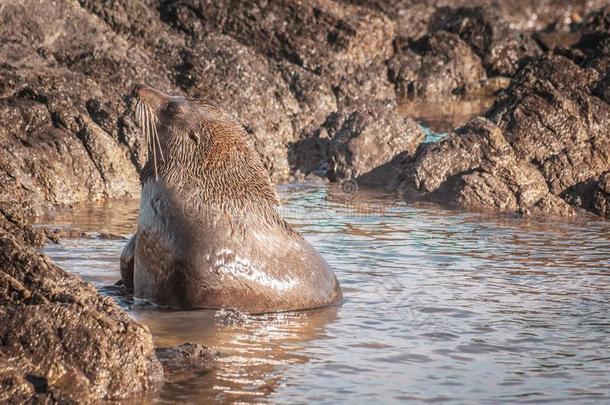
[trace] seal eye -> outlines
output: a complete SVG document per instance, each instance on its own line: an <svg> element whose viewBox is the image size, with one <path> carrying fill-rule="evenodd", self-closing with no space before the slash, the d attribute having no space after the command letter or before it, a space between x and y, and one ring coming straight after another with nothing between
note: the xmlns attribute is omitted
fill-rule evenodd
<svg viewBox="0 0 610 405"><path fill-rule="evenodd" d="M178 103L174 102L170 102L167 104L166 111L167 113L171 115L176 115L180 112L181 108L181 107Z"/></svg>

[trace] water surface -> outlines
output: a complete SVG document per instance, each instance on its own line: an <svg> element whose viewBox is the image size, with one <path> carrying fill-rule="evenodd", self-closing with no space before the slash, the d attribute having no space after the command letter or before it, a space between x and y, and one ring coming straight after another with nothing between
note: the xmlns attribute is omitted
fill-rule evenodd
<svg viewBox="0 0 610 405"><path fill-rule="evenodd" d="M284 216L330 261L343 287L346 302L339 308L251 317L205 311L164 312L122 304L135 319L149 326L158 347L193 341L225 353L215 371L169 384L143 402L162 403L253 403L277 402L282 403L400 403L404 401L454 403L559 403L597 403L610 401L610 223L599 220L537 220L440 210L433 206L409 206L392 196L363 191L349 197L335 187L299 185L280 186ZM66 239L59 245L48 245L44 251L63 267L101 288L119 279L118 260L124 241L91 239ZM40 220L57 225L129 235L135 227L138 203L116 203L110 206L89 206Z"/></svg>

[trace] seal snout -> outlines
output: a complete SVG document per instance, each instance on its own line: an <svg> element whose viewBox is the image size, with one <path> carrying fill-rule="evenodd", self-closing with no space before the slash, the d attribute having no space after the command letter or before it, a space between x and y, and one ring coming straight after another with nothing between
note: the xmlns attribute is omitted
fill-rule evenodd
<svg viewBox="0 0 610 405"><path fill-rule="evenodd" d="M139 100L155 111L159 111L160 108L169 101L170 97L163 93L148 86L142 84L138 84L134 86L134 93Z"/></svg>

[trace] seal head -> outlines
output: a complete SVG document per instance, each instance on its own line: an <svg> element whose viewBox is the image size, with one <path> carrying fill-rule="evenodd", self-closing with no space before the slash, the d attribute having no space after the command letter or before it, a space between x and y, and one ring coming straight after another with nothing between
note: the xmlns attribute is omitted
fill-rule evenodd
<svg viewBox="0 0 610 405"><path fill-rule="evenodd" d="M197 100L166 95L145 85L136 88L136 113L147 139L148 159L141 175L142 186L141 203L137 231L125 248L121 260L121 273L125 285L134 290L134 297L147 300L159 305L186 308L229 308L250 313L257 313L304 309L336 304L342 300L342 294L337 279L324 259L277 212L279 200L261 160L241 124L221 109Z"/></svg>

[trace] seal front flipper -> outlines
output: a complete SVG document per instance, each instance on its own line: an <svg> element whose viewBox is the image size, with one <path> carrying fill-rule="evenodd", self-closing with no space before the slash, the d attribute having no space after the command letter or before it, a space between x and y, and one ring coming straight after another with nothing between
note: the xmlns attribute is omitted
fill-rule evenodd
<svg viewBox="0 0 610 405"><path fill-rule="evenodd" d="M120 262L121 281L126 290L133 293L134 287L134 261L135 255L136 237L135 233L129 240L121 253Z"/></svg>

